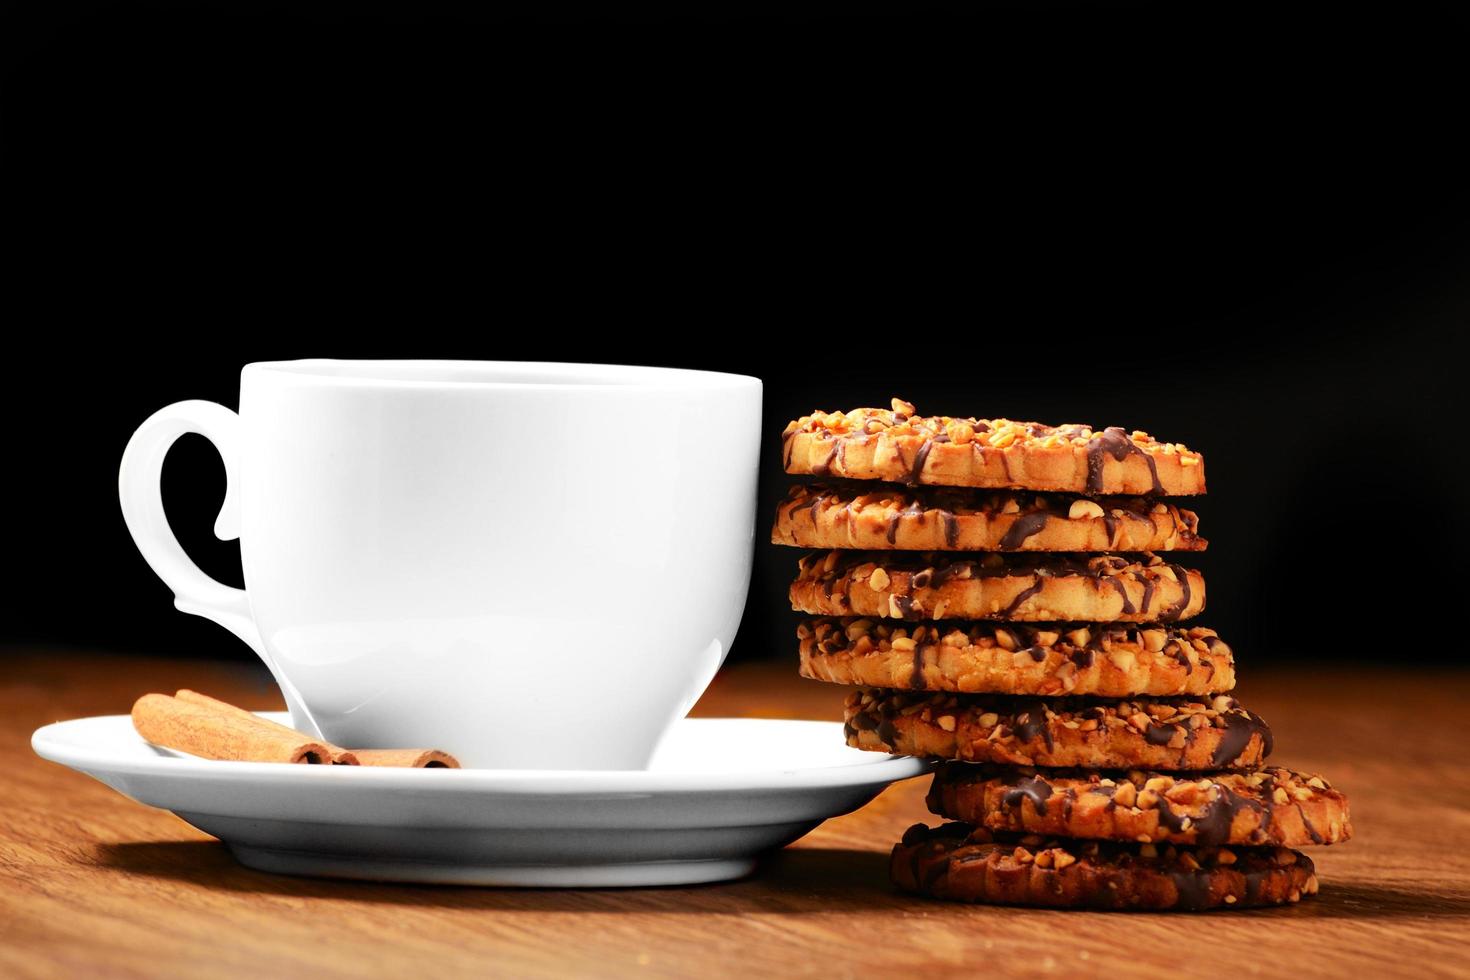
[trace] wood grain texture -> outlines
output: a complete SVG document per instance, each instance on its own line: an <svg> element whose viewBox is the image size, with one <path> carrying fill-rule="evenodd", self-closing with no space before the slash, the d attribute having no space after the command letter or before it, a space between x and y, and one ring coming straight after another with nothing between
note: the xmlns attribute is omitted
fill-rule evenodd
<svg viewBox="0 0 1470 980"><path fill-rule="evenodd" d="M929 818L922 801L928 779L899 783L862 811L829 822L740 882L685 888L588 891L497 890L366 884L275 876L238 867L223 846L165 812L141 807L86 777L34 757L27 742L34 727L63 718L125 711L142 692L190 687L259 709L280 705L262 673L232 665L22 651L6 659L0 694L0 751L6 772L0 822L0 976L324 977L382 975L901 976L905 975L1177 977L1181 975L1306 976L1470 976L1470 775L1461 741L1470 674L1323 669L1285 671L1250 665L1241 698L1267 718L1278 736L1275 762L1325 774L1351 797L1357 839L1343 846L1312 849L1323 885L1317 898L1284 909L1196 915L1080 913L950 905L897 895L886 884L886 852L908 824ZM840 718L841 689L795 678L795 664L726 671L701 702L699 714Z"/></svg>

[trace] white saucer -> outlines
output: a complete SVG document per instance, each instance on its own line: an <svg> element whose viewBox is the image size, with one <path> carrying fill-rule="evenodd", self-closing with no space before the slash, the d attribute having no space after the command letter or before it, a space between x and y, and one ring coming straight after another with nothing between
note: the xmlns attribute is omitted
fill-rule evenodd
<svg viewBox="0 0 1470 980"><path fill-rule="evenodd" d="M164 808L226 843L241 864L270 872L409 882L547 887L647 886L716 881L748 874L760 852L793 842L826 819L864 806L890 783L928 771L925 761L849 749L839 723L752 719L693 719L677 723L647 771L460 770L335 767L213 761L157 750L137 736L128 716L106 716L55 723L35 731L31 745L40 756L86 773L143 804ZM285 714L264 716L288 723Z"/></svg>

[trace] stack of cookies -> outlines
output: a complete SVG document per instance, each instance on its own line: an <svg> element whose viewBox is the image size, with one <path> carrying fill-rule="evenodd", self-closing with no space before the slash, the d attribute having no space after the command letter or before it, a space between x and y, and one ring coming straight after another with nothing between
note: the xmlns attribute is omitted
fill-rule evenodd
<svg viewBox="0 0 1470 980"><path fill-rule="evenodd" d="M1212 630L1186 623L1205 608L1204 577L1171 559L1206 548L1194 514L1167 499L1206 491L1202 456L1136 431L916 415L912 405L895 399L891 408L813 414L788 424L783 439L783 469L826 481L798 484L778 510L772 541L809 549L790 588L804 677L859 687L846 700L846 738L858 748L941 759L927 803L951 824L912 827L893 851L891 872L899 888L953 900L1074 907L1194 910L1289 903L1317 890L1312 863L1292 847L1343 841L1351 834L1346 799L1319 777L1262 765L1273 745L1266 722L1229 696L1236 680L1231 650Z"/></svg>

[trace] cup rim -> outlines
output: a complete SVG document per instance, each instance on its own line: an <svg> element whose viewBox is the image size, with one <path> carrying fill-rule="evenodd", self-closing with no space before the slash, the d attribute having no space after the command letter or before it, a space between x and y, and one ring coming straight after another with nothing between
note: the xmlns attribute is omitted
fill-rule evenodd
<svg viewBox="0 0 1470 980"><path fill-rule="evenodd" d="M760 388L762 381L752 376L698 369L578 362L450 359L361 359L303 358L246 363L241 377L255 376L279 382L353 388L495 390L676 390ZM480 371L495 377L432 377L433 372L465 374Z"/></svg>

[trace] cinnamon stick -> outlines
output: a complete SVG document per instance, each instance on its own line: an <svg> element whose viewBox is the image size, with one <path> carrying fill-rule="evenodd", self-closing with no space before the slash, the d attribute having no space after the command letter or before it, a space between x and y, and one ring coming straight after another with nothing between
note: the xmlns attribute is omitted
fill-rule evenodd
<svg viewBox="0 0 1470 980"><path fill-rule="evenodd" d="M324 743L331 751L334 764L420 768L461 768L456 758L445 752L433 749L368 749L348 750L329 743ZM246 710L195 691L182 689L175 694L178 699L242 716L285 733L297 734L294 730L270 721Z"/></svg>
<svg viewBox="0 0 1470 980"><path fill-rule="evenodd" d="M383 766L425 768L460 768L459 762L450 754L437 750L403 749L357 749L354 753L362 766Z"/></svg>
<svg viewBox="0 0 1470 980"><path fill-rule="evenodd" d="M224 760L426 768L460 768L458 761L446 752L429 749L389 749L349 750L308 736L231 704L188 689L180 689L173 698L162 694L146 694L135 703L132 714L135 729L149 742L205 758Z"/></svg>
<svg viewBox="0 0 1470 980"><path fill-rule="evenodd" d="M301 738L305 737L295 730L264 718L250 711L200 693L187 689L179 689L175 696L177 700L194 704L204 708L223 713L251 722L268 729L273 730L284 737ZM359 759L355 753L327 742L319 742L329 751L331 764L344 765L359 765Z"/></svg>
<svg viewBox="0 0 1470 980"><path fill-rule="evenodd" d="M257 718L247 719L233 713L160 694L146 694L135 703L132 710L132 721L139 734L151 743L209 759L315 764L330 764L333 757L330 747L294 731Z"/></svg>

